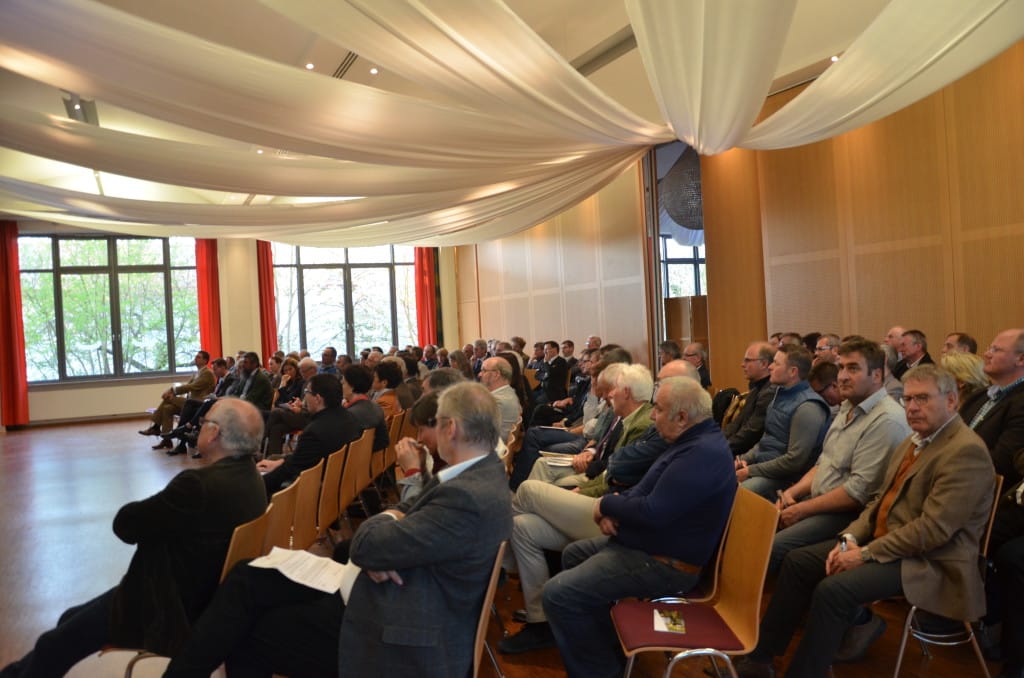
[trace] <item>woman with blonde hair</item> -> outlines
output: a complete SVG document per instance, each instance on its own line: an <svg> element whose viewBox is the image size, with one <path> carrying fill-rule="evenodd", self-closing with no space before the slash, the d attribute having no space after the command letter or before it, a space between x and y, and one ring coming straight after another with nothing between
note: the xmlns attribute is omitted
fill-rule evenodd
<svg viewBox="0 0 1024 678"><path fill-rule="evenodd" d="M944 355L941 359L941 366L955 377L958 387L961 406L972 395L990 386L990 382L983 370L984 362L982 358L972 353L955 352Z"/></svg>

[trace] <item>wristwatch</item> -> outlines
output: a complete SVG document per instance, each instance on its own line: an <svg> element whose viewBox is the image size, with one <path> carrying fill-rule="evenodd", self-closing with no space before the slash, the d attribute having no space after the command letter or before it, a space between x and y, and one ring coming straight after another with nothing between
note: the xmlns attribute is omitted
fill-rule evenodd
<svg viewBox="0 0 1024 678"><path fill-rule="evenodd" d="M865 546L860 549L860 554L862 562L866 563L876 561L868 546Z"/></svg>

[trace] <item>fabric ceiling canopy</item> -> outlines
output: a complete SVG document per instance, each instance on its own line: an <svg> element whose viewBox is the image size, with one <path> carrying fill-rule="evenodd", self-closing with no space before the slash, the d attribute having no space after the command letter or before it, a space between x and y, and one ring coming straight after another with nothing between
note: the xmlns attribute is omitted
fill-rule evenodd
<svg viewBox="0 0 1024 678"><path fill-rule="evenodd" d="M97 194L0 176L0 212L121 233L256 238L307 245L350 246L401 243L444 245L485 241L529 228L590 196L630 166L651 146L677 137L707 155L738 146L768 149L811 143L876 120L920 99L996 55L1024 35L1024 0L894 0L824 75L781 110L753 127L773 76L796 0L767 3L756 0L625 0L642 59L666 123L645 121L610 98L574 69L499 0L338 0L262 0L287 20L376 62L438 96L430 100L381 90L274 62L130 15L89 0L7 0L0 28L0 67L76 94L224 139L224 144L190 143L106 129L9 105L0 105L0 146L121 176L199 189L279 196L272 205L235 205L134 199L130 192ZM276 150L257 158L245 143Z"/></svg>

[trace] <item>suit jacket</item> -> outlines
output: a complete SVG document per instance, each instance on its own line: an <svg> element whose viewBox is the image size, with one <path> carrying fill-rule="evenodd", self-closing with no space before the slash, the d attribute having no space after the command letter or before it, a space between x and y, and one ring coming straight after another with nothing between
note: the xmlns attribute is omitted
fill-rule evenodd
<svg viewBox="0 0 1024 678"><path fill-rule="evenodd" d="M235 527L262 514L268 504L263 484L250 455L222 459L213 464L181 472L160 492L144 500L130 503L121 508L114 519L113 531L123 542L138 545L127 572L117 588L113 604L110 639L116 645L143 648L160 654L173 655L180 649L191 628L216 591L228 546Z"/></svg>
<svg viewBox="0 0 1024 678"><path fill-rule="evenodd" d="M1004 487L1008 488L1018 483L1024 475L1024 382L1007 392L973 429L985 442L992 457L996 472L1004 476ZM969 425L977 413L988 399L987 389L971 397L962 405L960 413L964 421Z"/></svg>
<svg viewBox="0 0 1024 678"><path fill-rule="evenodd" d="M228 389L228 394L242 398L261 410L270 410L273 397L273 388L269 378L263 370L258 368L248 377L241 377Z"/></svg>
<svg viewBox="0 0 1024 678"><path fill-rule="evenodd" d="M760 439L764 432L765 420L768 409L774 397L775 387L770 384L770 378L766 377L761 380L749 384L749 390L745 401L738 415L726 425L723 432L734 455L740 455L750 450Z"/></svg>
<svg viewBox="0 0 1024 678"><path fill-rule="evenodd" d="M848 528L859 544L869 543L872 554L881 562L901 561L901 578L907 601L931 612L959 620L975 620L985 613L985 595L978 565L979 543L986 526L993 499L994 468L983 441L956 416L921 453L911 468L890 509L887 520L888 533L872 541L880 498L888 491L911 442L910 437L893 452L880 492Z"/></svg>
<svg viewBox="0 0 1024 678"><path fill-rule="evenodd" d="M567 384L569 369L566 360L560 356L556 356L549 364L542 386L545 393L546 393L548 402L564 399L567 394Z"/></svg>
<svg viewBox="0 0 1024 678"><path fill-rule="evenodd" d="M304 428L293 453L285 457L284 462L263 476L268 497L281 488L283 484L294 480L301 472L314 466L320 461L362 435L363 429L345 408L339 407L323 409L313 415L308 425Z"/></svg>
<svg viewBox="0 0 1024 678"><path fill-rule="evenodd" d="M177 395L184 395L189 398L202 400L213 391L216 384L216 379L212 371L208 366L204 366L187 382L171 389Z"/></svg>
<svg viewBox="0 0 1024 678"><path fill-rule="evenodd" d="M389 446L389 434L386 423L384 411L378 404L368 400L359 400L347 406L347 411L353 416L361 429L371 428L375 429L373 450L380 450Z"/></svg>
<svg viewBox="0 0 1024 678"><path fill-rule="evenodd" d="M892 371L893 376L897 379L901 379L903 375L910 369L906 359L902 359L897 362ZM933 360L928 352L925 352L923 356L917 364L919 365L934 364Z"/></svg>
<svg viewBox="0 0 1024 678"><path fill-rule="evenodd" d="M404 583L401 587L391 582L375 585L364 572L356 579L346 608L340 636L339 673L340 677L389 676L463 677L471 674L476 627L499 542L510 538L512 522L510 496L503 464L492 453L443 484L432 478L417 498L398 507L407 514L401 521L382 514L364 521L351 541L350 559L365 570L397 570Z"/></svg>

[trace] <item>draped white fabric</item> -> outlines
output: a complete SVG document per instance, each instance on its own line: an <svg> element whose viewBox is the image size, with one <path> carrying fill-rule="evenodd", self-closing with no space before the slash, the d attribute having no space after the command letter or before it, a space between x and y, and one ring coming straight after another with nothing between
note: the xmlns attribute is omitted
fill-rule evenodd
<svg viewBox="0 0 1024 678"><path fill-rule="evenodd" d="M706 154L732 147L779 148L817 141L878 119L938 89L995 55L1024 35L1024 0L894 0L821 78L777 113L751 128L772 79L796 0L625 0L647 74L667 123L646 121L612 100L576 71L499 0L262 0L285 18L439 94L437 102L392 93L273 62L129 15L89 0L5 0L0 29L0 67L86 97L233 141L222 146L159 139L99 128L18 108L16 101L0 105L0 146L115 174L199 189L282 196L348 196L360 199L309 204L233 205L148 201L83 193L25 181L20 177L0 177L0 211L121 233L261 238L299 244L351 246L399 242L429 245L477 242L527 229L590 196L635 162L649 146L677 137ZM281 151L255 157L237 142Z"/></svg>

